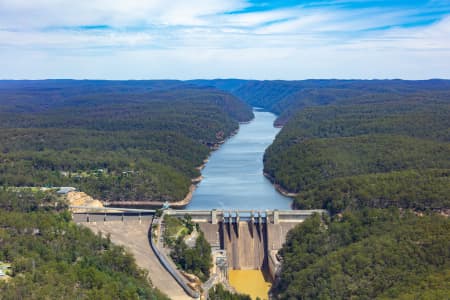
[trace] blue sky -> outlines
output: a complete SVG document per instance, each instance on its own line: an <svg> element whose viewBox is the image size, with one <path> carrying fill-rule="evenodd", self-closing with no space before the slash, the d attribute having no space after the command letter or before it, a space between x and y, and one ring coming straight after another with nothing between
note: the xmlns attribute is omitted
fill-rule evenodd
<svg viewBox="0 0 450 300"><path fill-rule="evenodd" d="M402 78L407 79L450 78L450 0L377 0L315 0L311 1L209 0L128 0L124 1L112 0L0 0L0 78L102 78L106 79L209 78L299 79L314 78Z"/></svg>

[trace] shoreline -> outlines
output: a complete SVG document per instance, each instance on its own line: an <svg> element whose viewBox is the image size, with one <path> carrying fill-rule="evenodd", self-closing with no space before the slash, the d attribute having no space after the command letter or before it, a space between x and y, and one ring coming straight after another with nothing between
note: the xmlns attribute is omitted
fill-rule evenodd
<svg viewBox="0 0 450 300"><path fill-rule="evenodd" d="M292 198L297 196L300 193L296 193L290 192L274 182L274 178L267 173L265 172L263 172L264 176L268 179L277 191L281 194L286 197Z"/></svg>
<svg viewBox="0 0 450 300"><path fill-rule="evenodd" d="M214 151L219 150L222 145L237 134L241 128L238 125L238 128L231 132L229 136L209 146L210 151L200 166L194 167L200 172L200 176L191 179L191 184L188 192L185 197L181 200L171 202L169 201L101 201L105 207L111 206L122 207L145 208L155 209L156 208L162 208L165 203L167 202L170 208L179 209L184 209L190 204L197 186L204 178L201 172L205 167ZM277 192L285 197L292 199L298 195L298 193L294 193L287 190L275 182L274 178L264 171L263 176L267 178ZM239 122L239 125L244 125L249 123L253 120L246 122ZM291 209L294 209L293 205L294 201L291 204ZM275 125L274 127L279 127Z"/></svg>
<svg viewBox="0 0 450 300"><path fill-rule="evenodd" d="M120 207L128 207L130 206L144 208L160 208L164 205L166 201L110 201L108 202L103 202L105 207L111 206ZM184 199L177 201L172 202L168 202L171 208L183 208L187 206L190 202L192 198L194 192L196 188L196 184L191 184L188 192Z"/></svg>
<svg viewBox="0 0 450 300"><path fill-rule="evenodd" d="M122 207L149 208L161 208L167 201L101 201L105 207L111 206ZM198 184L205 178L201 175L195 178L191 178L191 184L188 192L183 199L178 201L168 202L170 208L183 209L191 202L194 193L196 189ZM229 139L236 135L239 131L240 127L230 133L228 137L222 140L217 142L210 147L210 152L201 165L195 168L200 171L204 169L209 160L209 158L213 152L217 150ZM243 122L238 124L244 124ZM251 121L247 122L250 123Z"/></svg>
<svg viewBox="0 0 450 300"><path fill-rule="evenodd" d="M204 178L201 172L209 161L209 159L213 152L220 149L221 145L225 144L228 140L237 135L241 128L240 125L245 125L251 123L254 119L253 117L252 120L244 122L238 122L239 126L234 130L224 139L209 145L210 151L200 166L194 167L200 172L200 176L191 179L191 184L188 192L185 197L181 200L171 202L169 201L109 201L102 202L106 206L132 207L139 208L161 208L164 204L168 203L169 207L177 209L183 209L190 204L197 186ZM277 192L285 197L292 199L298 195L298 193L294 193L287 190L275 182L274 178L264 171L263 176L267 178ZM273 127L277 128L281 128L284 126L273 123ZM291 209L294 209L292 200Z"/></svg>

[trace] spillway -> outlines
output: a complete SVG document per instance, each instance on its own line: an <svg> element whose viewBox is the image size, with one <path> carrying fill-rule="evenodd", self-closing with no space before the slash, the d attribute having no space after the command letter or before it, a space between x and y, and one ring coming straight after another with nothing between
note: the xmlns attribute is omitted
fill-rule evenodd
<svg viewBox="0 0 450 300"><path fill-rule="evenodd" d="M219 223L219 230L221 242L221 249L226 249L229 267L236 270L259 270L264 268L267 261L267 225L264 223L260 224L247 221L241 221L237 223Z"/></svg>

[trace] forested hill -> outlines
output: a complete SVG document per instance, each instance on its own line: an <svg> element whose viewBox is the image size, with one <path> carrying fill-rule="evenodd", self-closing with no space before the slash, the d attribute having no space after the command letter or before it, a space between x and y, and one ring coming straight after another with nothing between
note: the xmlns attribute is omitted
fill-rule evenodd
<svg viewBox="0 0 450 300"><path fill-rule="evenodd" d="M265 159L265 170L276 182L289 191L299 193L294 204L302 208L322 207L337 212L349 206L362 207L366 206L383 207L394 205L402 207L442 209L450 207L448 170L450 170L450 98L443 97L444 92L438 91L434 93L427 90L428 96L415 96L391 97L387 94L371 98L352 101L347 100L330 105L308 107L301 110L289 121L266 152ZM410 187L416 187L423 186L419 191L412 193ZM423 205L419 203L428 203L431 205ZM435 199L439 193L439 200Z"/></svg>
<svg viewBox="0 0 450 300"><path fill-rule="evenodd" d="M233 79L197 80L189 83L205 86L212 86L231 92L251 105L263 107L279 115L276 124L284 126L272 145L267 149L264 159L264 170L271 179L282 188L293 193L298 193L294 203L297 208L325 208L334 213L350 208L397 206L403 208L444 210L450 208L450 183L448 174L450 169L450 80L430 80L416 81L394 80L313 80L291 81L249 81Z"/></svg>
<svg viewBox="0 0 450 300"><path fill-rule="evenodd" d="M449 244L450 178L450 88L447 81L432 80L419 82L387 81L324 82L322 87L301 90L277 102L272 110L282 109L279 122L285 125L265 154L264 163L265 171L273 181L288 191L298 193L294 200L294 206L301 209L324 208L330 211L331 217L315 217L306 221L291 232L280 254L283 260L282 272L273 289L275 297L282 299L444 299L449 293L450 248Z"/></svg>
<svg viewBox="0 0 450 300"><path fill-rule="evenodd" d="M450 220L446 217L434 214L419 216L407 211L401 212L395 209L364 209L359 211L348 211L340 216L322 219L317 215L309 219L288 233L287 241L280 253L283 258L283 268L280 279L273 290L277 299L447 299L450 292Z"/></svg>
<svg viewBox="0 0 450 300"><path fill-rule="evenodd" d="M436 98L449 98L450 80L442 80L438 79L418 81L396 80L302 80L296 81L268 80L264 81L231 79L217 79L215 80L198 80L188 81L189 83L204 86L212 86L222 90L227 91L253 106L262 107L278 115L276 125L285 125L289 118L298 111L306 107L327 105L334 103L346 103L363 102L381 99L390 100L407 96L411 98L419 97Z"/></svg>
<svg viewBox="0 0 450 300"><path fill-rule="evenodd" d="M177 81L90 81L51 80L47 81L0 81L0 186L73 186L103 200L154 200L167 201L182 200L187 193L192 179L200 175L196 167L202 164L213 145L223 140L238 128L238 122L252 120L253 114L250 107L230 94L215 89L196 87Z"/></svg>
<svg viewBox="0 0 450 300"><path fill-rule="evenodd" d="M123 247L115 246L107 236L95 235L88 229L77 225L71 221L71 215L63 201L52 191L41 191L37 189L0 187L0 267L9 266L6 270L7 277L0 277L0 299L137 299L169 300L168 298L155 289L147 279L147 272L138 268L134 259Z"/></svg>

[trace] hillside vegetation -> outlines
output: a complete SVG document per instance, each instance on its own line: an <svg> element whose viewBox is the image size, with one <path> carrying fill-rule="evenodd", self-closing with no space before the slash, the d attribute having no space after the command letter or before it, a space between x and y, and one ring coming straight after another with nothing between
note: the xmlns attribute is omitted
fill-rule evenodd
<svg viewBox="0 0 450 300"><path fill-rule="evenodd" d="M108 237L93 234L90 230L80 227L70 221L71 217L70 213L64 209L65 205L51 192L34 191L30 189L21 189L14 191L0 188L0 262L11 263L10 278L4 281L0 279L0 299L76 299L169 299L154 289L148 281L146 273L138 268L132 256L125 252L123 248L113 245ZM55 210L55 203L59 204Z"/></svg>
<svg viewBox="0 0 450 300"><path fill-rule="evenodd" d="M249 121L253 116L250 107L229 94L216 90L204 88L193 88L179 82L167 81L146 82L34 81L18 82L0 82L0 181L0 185L13 186L73 186L97 198L104 200L136 201L145 200L169 201L182 200L187 193L192 179L200 175L196 167L202 164L212 146L226 138L238 128L238 121Z"/></svg>
<svg viewBox="0 0 450 300"><path fill-rule="evenodd" d="M346 212L341 216L322 219L317 215L307 220L299 226L289 232L287 241L281 251L283 259L283 272L274 289L276 296L282 299L446 299L450 292L449 278L450 262L450 222L448 218L436 215L417 216L411 213L401 213L396 209L365 209L354 212Z"/></svg>
<svg viewBox="0 0 450 300"><path fill-rule="evenodd" d="M407 81L403 80L305 80L293 81L273 80L264 81L229 79L218 79L216 80L194 80L189 83L201 86L217 88L231 93L251 105L264 108L278 115L276 125L284 126L300 110L314 106L322 106L334 104L345 105L343 104L368 103L372 104L384 102L403 101L406 96L411 102L414 98L419 101L426 99L429 103L433 101L448 101L450 94L450 80L442 80Z"/></svg>
<svg viewBox="0 0 450 300"><path fill-rule="evenodd" d="M450 208L450 90L448 81L405 82L401 81L323 81L321 86L301 88L282 99L277 99L270 104L269 109L280 114L276 124L285 124L272 145L266 150L264 161L265 171L273 181L289 192L295 192L294 207L304 209L324 208L330 211L332 218L316 216L307 220L289 233L286 244L280 252L283 261L281 274L273 288L274 297L281 299L446 299L450 292L449 278L450 268L449 220L447 215ZM312 82L297 82L306 86Z"/></svg>
<svg viewBox="0 0 450 300"><path fill-rule="evenodd" d="M184 219L179 219L173 216L166 214L164 217L164 233L163 235L165 246L170 249L170 257L179 269L197 276L200 280L204 282L208 280L210 276L210 270L212 266L212 258L211 247L200 228L199 225L194 223L189 215L185 215ZM194 245L187 246L186 239L191 236L195 240ZM192 235L195 229L194 237Z"/></svg>
<svg viewBox="0 0 450 300"><path fill-rule="evenodd" d="M260 81L222 80L109 82L105 81L0 81L0 185L9 186L0 191L0 261L12 264L13 278L6 284L0 282L0 295L13 299L15 288L24 286L20 298L44 298L50 293L58 298L144 298L163 297L145 281L145 275L135 267L133 259L106 239L91 234L69 222L64 203L51 194L23 187L73 185L103 200L178 200L184 197L192 179L200 174L195 167L201 164L213 146L237 130L238 122L252 119L250 105L262 107L279 115L275 125L285 125L264 155L265 173L285 190L298 193L294 201L295 208L326 208L331 216L314 216L291 231L281 252L282 270L273 287L274 297L281 299L444 299L450 294L450 222L446 214L450 208L450 81L351 80ZM204 252L202 239L191 252L180 241L174 255L190 271L206 274L209 265L200 271L197 254ZM235 299L219 287L210 291L212 297Z"/></svg>
<svg viewBox="0 0 450 300"><path fill-rule="evenodd" d="M0 281L0 299L46 299L50 297L60 299L168 299L148 283L147 274L137 267L133 257L121 247L114 246L109 239L98 235L73 223L65 201L56 195L55 189L41 189L41 187L73 186L101 200L141 201L148 200L172 201L184 198L193 178L201 175L196 167L202 164L214 145L230 136L238 127L238 122L250 120L253 116L250 107L231 95L214 89L193 87L178 81L129 81L125 82L97 81L50 80L46 81L0 81L0 187L0 263L11 266L8 279Z"/></svg>
<svg viewBox="0 0 450 300"><path fill-rule="evenodd" d="M305 108L294 115L282 130L265 154L265 172L284 188L290 191L300 193L294 201L297 208L327 208L335 212L341 211L349 205L377 207L394 206L424 210L429 208L436 209L448 208L449 200L448 194L450 162L450 98L444 99L439 96L427 98L405 98L386 101L386 95L379 99L375 98L362 102L329 105ZM423 188L418 190L418 185Z"/></svg>

